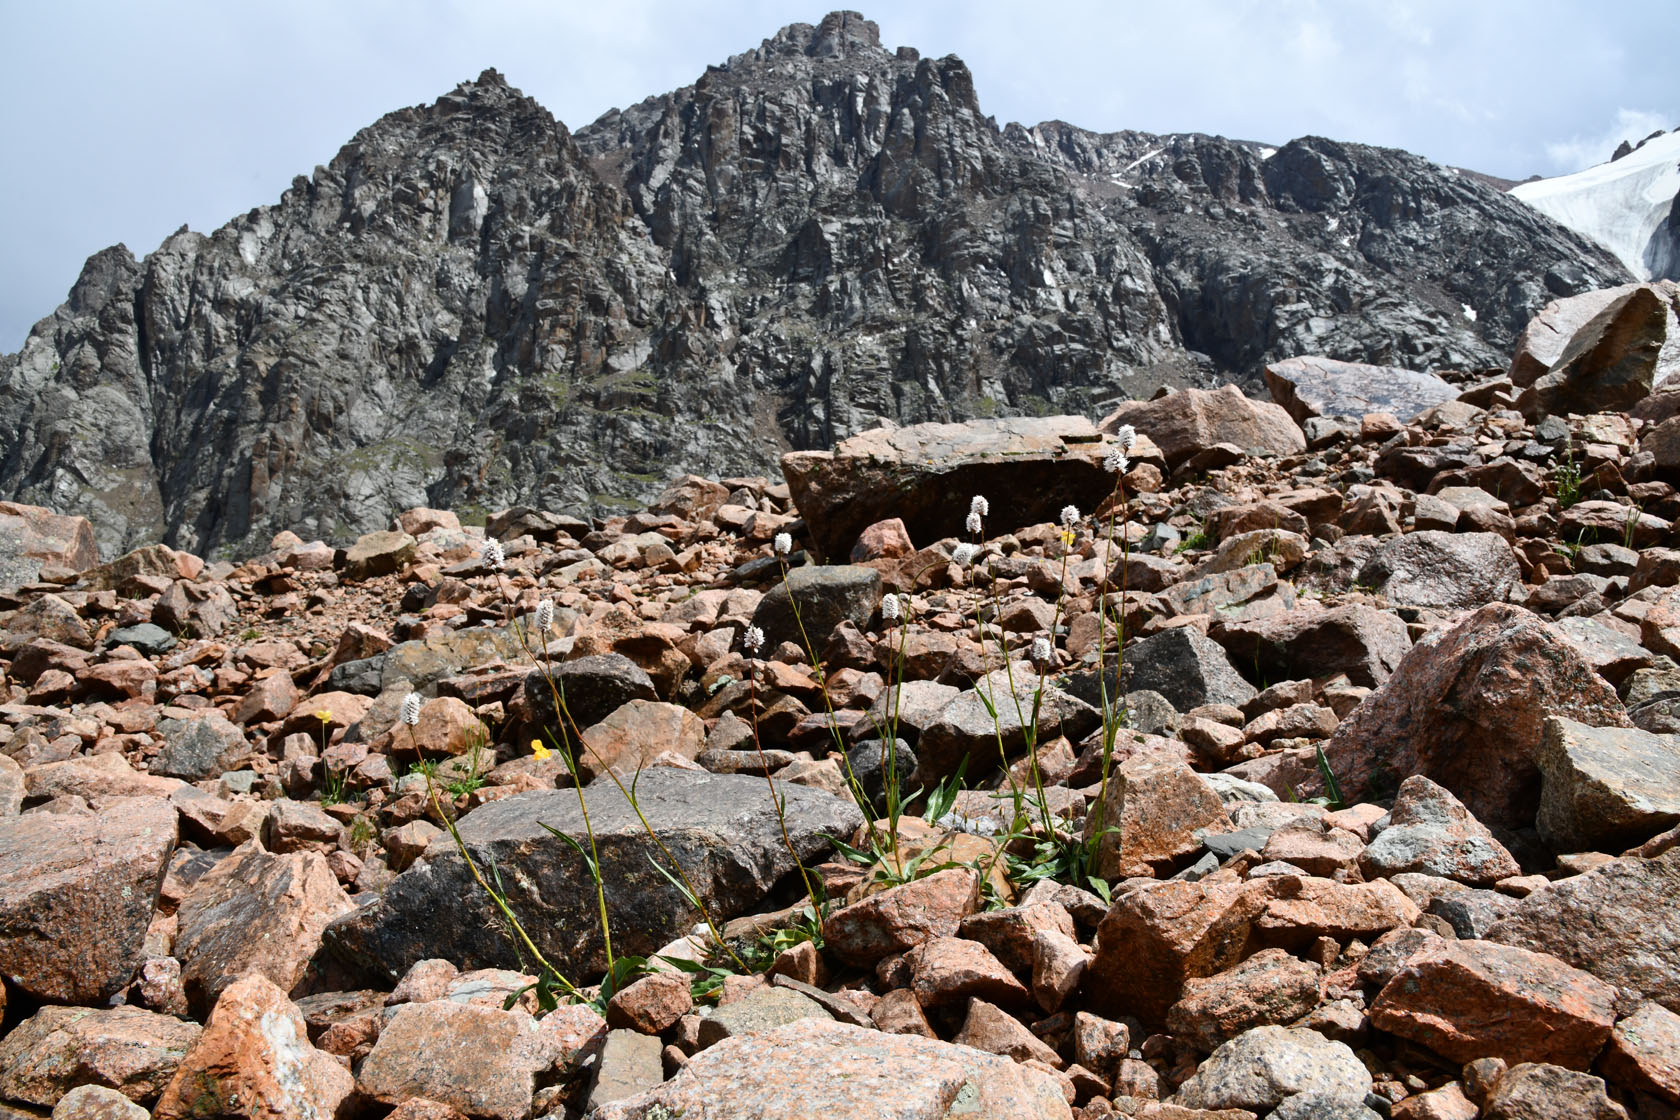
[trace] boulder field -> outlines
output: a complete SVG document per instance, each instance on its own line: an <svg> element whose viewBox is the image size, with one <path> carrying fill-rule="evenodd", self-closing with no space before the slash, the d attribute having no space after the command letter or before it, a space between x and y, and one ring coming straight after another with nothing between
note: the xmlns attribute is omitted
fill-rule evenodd
<svg viewBox="0 0 1680 1120"><path fill-rule="evenodd" d="M446 510L414 508L342 547L285 533L237 564L151 544L102 563L81 519L12 503L0 515L0 871L0 1117L461 1120L866 1117L1223 1120L1671 1119L1680 1114L1680 400L1663 325L1675 288L1659 283L1544 314L1506 370L1407 372L1303 357L1267 371L1276 403L1188 388L1113 413L863 432L828 452L789 455L785 479L680 477L641 512L599 520L518 506L469 526Z"/></svg>

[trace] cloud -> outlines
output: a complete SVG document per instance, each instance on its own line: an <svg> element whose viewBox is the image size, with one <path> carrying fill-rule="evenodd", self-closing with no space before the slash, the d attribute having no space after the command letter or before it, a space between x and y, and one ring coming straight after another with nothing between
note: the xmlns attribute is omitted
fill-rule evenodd
<svg viewBox="0 0 1680 1120"><path fill-rule="evenodd" d="M1623 141L1635 144L1657 130L1668 131L1680 125L1671 115L1653 111L1618 108L1613 121L1599 134L1588 136L1577 135L1566 140L1547 143L1544 148L1557 174L1568 174L1608 161L1617 146Z"/></svg>

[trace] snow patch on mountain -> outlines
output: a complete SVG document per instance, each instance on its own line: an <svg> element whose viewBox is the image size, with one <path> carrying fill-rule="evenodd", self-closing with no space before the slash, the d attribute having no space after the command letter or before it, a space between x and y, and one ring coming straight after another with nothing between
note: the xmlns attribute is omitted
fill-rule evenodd
<svg viewBox="0 0 1680 1120"><path fill-rule="evenodd" d="M1520 184L1508 193L1573 230L1595 240L1613 252L1636 275L1644 279L1672 277L1680 268L1674 249L1680 231L1673 228L1672 216L1680 190L1680 129L1647 141L1641 148L1623 157L1570 175Z"/></svg>

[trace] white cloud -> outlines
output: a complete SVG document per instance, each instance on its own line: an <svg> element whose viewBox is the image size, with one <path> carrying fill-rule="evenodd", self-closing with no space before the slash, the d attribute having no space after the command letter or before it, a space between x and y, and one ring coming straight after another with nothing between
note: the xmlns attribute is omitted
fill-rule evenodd
<svg viewBox="0 0 1680 1120"><path fill-rule="evenodd" d="M1568 174L1608 161L1617 146L1623 141L1635 144L1657 130L1668 131L1680 125L1672 116L1654 111L1618 108L1614 121L1598 134L1589 136L1577 135L1566 140L1546 143L1546 152L1553 165L1556 174Z"/></svg>

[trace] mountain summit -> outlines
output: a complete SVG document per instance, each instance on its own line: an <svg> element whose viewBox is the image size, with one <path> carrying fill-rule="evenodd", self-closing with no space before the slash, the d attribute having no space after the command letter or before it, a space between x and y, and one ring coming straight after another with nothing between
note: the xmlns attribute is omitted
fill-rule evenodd
<svg viewBox="0 0 1680 1120"><path fill-rule="evenodd" d="M92 256L63 306L35 326L20 353L0 357L0 495L89 516L106 552L157 539L198 552L259 550L278 529L345 541L414 505L485 511L520 503L576 510L633 507L674 474L766 472L786 449L821 448L874 424L1058 411L1091 413L1163 385L1257 384L1264 363L1302 353L1415 368L1501 365L1523 324L1549 300L1631 279L1611 254L1489 186L1406 153L1308 137L1275 148L1195 134L1094 133L1060 122L1000 127L985 115L965 64L882 47L876 24L845 11L786 28L683 88L606 115L574 134L491 70L428 105L387 114L279 197L207 235L181 230L139 262L121 245Z"/></svg>

